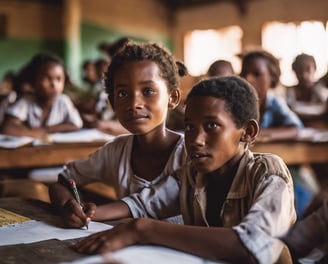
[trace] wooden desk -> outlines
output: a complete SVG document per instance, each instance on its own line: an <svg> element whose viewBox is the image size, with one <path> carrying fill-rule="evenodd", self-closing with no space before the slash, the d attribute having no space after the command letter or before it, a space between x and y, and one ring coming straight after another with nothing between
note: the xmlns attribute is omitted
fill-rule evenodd
<svg viewBox="0 0 328 264"><path fill-rule="evenodd" d="M63 165L69 161L74 160L82 159L87 157L91 153L95 151L105 143L103 142L89 142L87 143L68 143L56 144L40 146L26 146L15 149L6 149L0 148L0 169L26 168L35 167L42 167Z"/></svg>
<svg viewBox="0 0 328 264"><path fill-rule="evenodd" d="M85 258L87 255L75 252L71 247L78 239L59 240L57 239L50 239L48 240L25 244L10 245L4 246L0 246L1 263L27 263L26 259L28 258L28 263L56 263L73 261L81 258ZM31 218L31 219L48 223L61 223L61 220L58 214L53 211L51 205L48 203L37 200L30 200L14 197L10 197L8 198L0 198L0 208L2 208L21 215ZM115 225L119 222L117 221L109 221L108 224ZM1 227L0 229L0 241L1 239Z"/></svg>
<svg viewBox="0 0 328 264"><path fill-rule="evenodd" d="M328 163L328 142L322 142L318 143L310 142L300 142L302 141L288 142L282 141L280 142L255 142L254 146L251 147L252 152L256 152L271 153L279 155L288 165L298 164L321 163Z"/></svg>
<svg viewBox="0 0 328 264"><path fill-rule="evenodd" d="M49 239L32 243L8 245L0 246L0 263L10 264L13 263L45 263L49 264L68 263L72 262L75 263L122 263L129 264L138 263L149 264L170 263L174 264L187 263L201 264L205 263L210 264L220 264L220 262L214 262L207 260L185 253L158 246L142 246L138 245L129 247L122 250L116 251L109 255L98 255L89 257L86 255L78 253L72 249L72 245L74 245L78 239L59 240L57 239ZM18 198L0 198L0 207L27 217L50 224L59 221L59 217L51 211L50 204L34 200L26 200ZM0 227L0 242L1 240L1 229ZM115 225L111 221L109 224Z"/></svg>
<svg viewBox="0 0 328 264"><path fill-rule="evenodd" d="M0 170L9 169L55 166L62 165L69 161L86 158L89 154L95 151L105 143L103 142L89 142L87 143L70 143L54 144L50 145L33 147L34 146L26 146L15 149L0 149ZM283 158L288 165L296 164L315 163L328 163L328 142L322 142L318 143L298 141L290 142L280 141L282 142L256 142L251 148L252 151L257 152L266 152L276 154Z"/></svg>

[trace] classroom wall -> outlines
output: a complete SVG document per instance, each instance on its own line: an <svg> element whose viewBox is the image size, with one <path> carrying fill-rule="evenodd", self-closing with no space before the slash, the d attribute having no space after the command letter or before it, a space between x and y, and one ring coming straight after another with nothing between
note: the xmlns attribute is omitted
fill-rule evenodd
<svg viewBox="0 0 328 264"><path fill-rule="evenodd" d="M122 36L128 36L137 40L151 40L161 42L174 52L177 58L183 59L183 37L188 30L199 29L219 28L229 25L240 25L244 31L243 42L243 47L261 46L261 28L265 22L276 20L285 22L307 20L311 19L328 21L328 1L316 0L254 0L249 2L246 14L242 15L234 4L226 1L201 7L188 8L171 13L159 0L72 0L54 1L60 4L44 4L42 0L0 0L0 15L5 15L7 19L6 35L0 38L0 79L8 69L16 70L34 54L39 51L44 50L54 51L62 56L76 79L80 74L80 66L83 60L88 58L95 59L101 56L96 46L102 41L112 42Z"/></svg>
<svg viewBox="0 0 328 264"><path fill-rule="evenodd" d="M325 22L328 20L328 1L316 0L309 1L307 0L253 0L248 3L245 15L241 13L233 3L227 2L208 4L207 6L190 8L178 11L175 16L175 22L173 30L173 37L175 48L175 54L183 58L183 37L186 32L196 29L217 29L231 25L239 25L243 30L243 48L250 48L256 46L261 46L261 34L262 26L267 22L275 21L286 22L292 22L308 20L317 20Z"/></svg>
<svg viewBox="0 0 328 264"><path fill-rule="evenodd" d="M0 79L7 70L18 70L32 55L41 50L46 50L58 53L59 55L63 55L64 50L64 46L61 23L58 19L61 13L61 6L55 5L42 5L36 2L10 1L11 0L3 1L0 1L0 15L4 15L7 21L6 25L5 36L0 36Z"/></svg>
<svg viewBox="0 0 328 264"><path fill-rule="evenodd" d="M7 19L6 36L0 39L0 79L8 69L17 70L37 52L42 51L53 51L62 56L74 80L78 80L80 76L80 70L82 63L85 59L96 59L102 56L96 46L103 41L112 42L124 35L139 41L151 40L161 42L170 49L173 49L168 16L168 10L162 5L153 0L91 0L68 0L58 1L58 4L45 4L40 0L0 0L0 15L5 15Z"/></svg>

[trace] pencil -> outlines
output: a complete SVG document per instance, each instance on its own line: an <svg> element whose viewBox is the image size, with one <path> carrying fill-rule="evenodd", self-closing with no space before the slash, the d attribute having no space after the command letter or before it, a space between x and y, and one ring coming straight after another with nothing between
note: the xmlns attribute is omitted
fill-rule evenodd
<svg viewBox="0 0 328 264"><path fill-rule="evenodd" d="M78 203L81 207L81 208L83 207L81 201L76 185L75 181L72 178L70 181L71 186L73 191L74 197ZM85 227L88 229L88 223L86 223Z"/></svg>

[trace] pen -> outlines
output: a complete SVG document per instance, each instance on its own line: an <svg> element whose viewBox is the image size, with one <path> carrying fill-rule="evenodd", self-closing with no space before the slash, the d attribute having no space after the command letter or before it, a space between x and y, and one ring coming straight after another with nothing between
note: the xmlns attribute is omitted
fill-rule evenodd
<svg viewBox="0 0 328 264"><path fill-rule="evenodd" d="M72 178L70 181L71 187L73 191L74 197L78 203L81 207L82 208L81 200L77 189L75 181ZM88 224L87 222L85 226L86 228L87 230L88 228Z"/></svg>

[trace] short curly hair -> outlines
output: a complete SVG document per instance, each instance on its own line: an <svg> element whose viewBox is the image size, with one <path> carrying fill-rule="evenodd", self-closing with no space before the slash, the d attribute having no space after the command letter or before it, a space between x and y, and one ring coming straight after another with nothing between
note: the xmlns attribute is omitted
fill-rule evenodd
<svg viewBox="0 0 328 264"><path fill-rule="evenodd" d="M242 77L246 77L246 66L249 62L250 61L257 58L261 58L266 60L267 61L267 65L271 78L271 82L270 84L271 88L276 88L280 81L281 70L280 69L279 61L274 55L267 51L263 50L254 50L256 51L251 51L242 56L242 67L240 75Z"/></svg>
<svg viewBox="0 0 328 264"><path fill-rule="evenodd" d="M171 91L175 89L179 89L180 81L180 77L187 75L187 69L183 63L179 61L175 60L174 56L165 48L156 43L148 42L150 43L137 43L129 41L120 49L116 52L112 58L111 62L105 75L105 88L108 95L111 105L114 106L114 89L115 75L118 70L125 62L138 61L142 61L149 60L155 62L158 66L161 72L161 77L167 82L168 88Z"/></svg>
<svg viewBox="0 0 328 264"><path fill-rule="evenodd" d="M227 112L231 113L232 116L237 128L240 128L246 125L249 120L253 119L257 121L259 120L259 106L257 93L255 89L252 85L242 78L237 76L228 76L224 77L212 77L208 79L203 80L195 84L187 96L186 103L187 105L190 98L197 96L209 96L219 98L225 101L225 108Z"/></svg>
<svg viewBox="0 0 328 264"><path fill-rule="evenodd" d="M303 53L298 55L297 55L292 64L292 68L294 72L296 72L298 67L303 63L303 62L308 61L312 62L314 66L315 71L316 69L316 62L314 56Z"/></svg>

